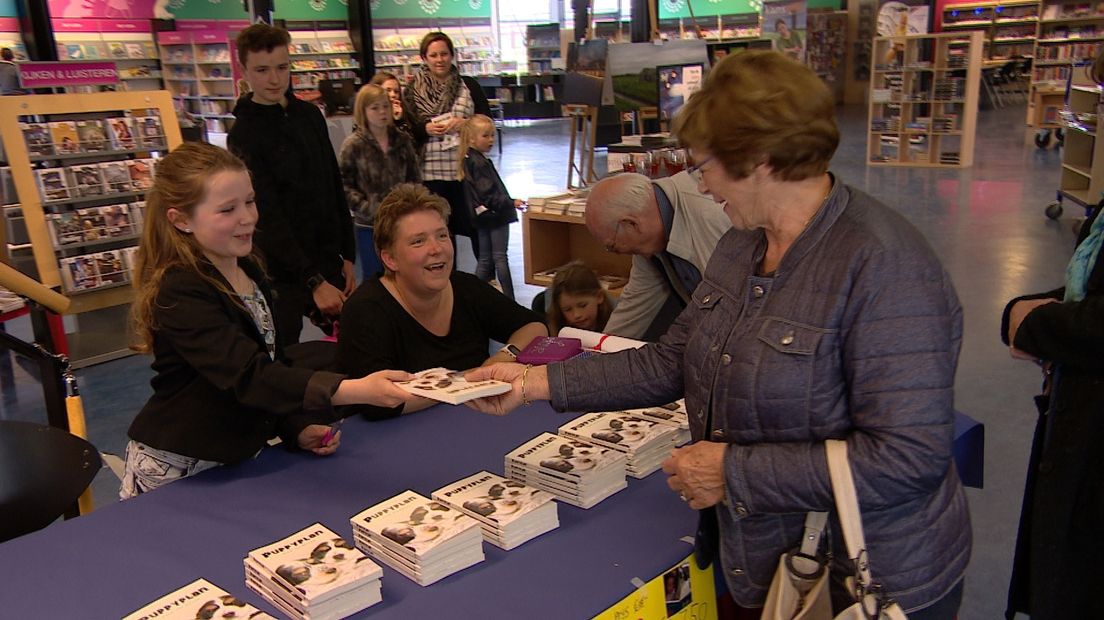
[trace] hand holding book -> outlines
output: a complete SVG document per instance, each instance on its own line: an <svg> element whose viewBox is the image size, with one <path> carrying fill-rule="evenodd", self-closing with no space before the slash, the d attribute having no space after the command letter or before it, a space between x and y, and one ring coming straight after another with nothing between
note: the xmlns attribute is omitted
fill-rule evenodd
<svg viewBox="0 0 1104 620"><path fill-rule="evenodd" d="M546 367L528 366L516 363L503 363L478 368L466 373L465 380L473 381L495 380L510 383L512 389L504 394L475 399L465 403L470 407L482 412L494 415L506 415L521 405L536 400L549 400L549 390Z"/></svg>
<svg viewBox="0 0 1104 620"><path fill-rule="evenodd" d="M414 376L403 371L383 370L358 379L347 379L341 382L331 401L332 405L366 404L384 407L394 407L404 403L408 393L397 386L393 382L410 380Z"/></svg>

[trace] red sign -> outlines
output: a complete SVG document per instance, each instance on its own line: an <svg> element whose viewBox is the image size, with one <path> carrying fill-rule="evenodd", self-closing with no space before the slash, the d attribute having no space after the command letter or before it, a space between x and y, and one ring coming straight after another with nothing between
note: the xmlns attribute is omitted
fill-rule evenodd
<svg viewBox="0 0 1104 620"><path fill-rule="evenodd" d="M19 62L20 82L23 88L65 87L69 86L111 84L119 83L119 76L114 62Z"/></svg>

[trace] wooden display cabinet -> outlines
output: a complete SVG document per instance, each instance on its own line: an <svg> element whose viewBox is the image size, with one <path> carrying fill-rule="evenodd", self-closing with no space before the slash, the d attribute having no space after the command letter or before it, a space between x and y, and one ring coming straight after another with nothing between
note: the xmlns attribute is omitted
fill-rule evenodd
<svg viewBox="0 0 1104 620"><path fill-rule="evenodd" d="M955 44L963 34L913 35L875 38L873 47L874 69L871 73L867 154L867 165L882 165L928 167L964 167L972 165L977 115L983 32L972 31L965 46Z"/></svg>
<svg viewBox="0 0 1104 620"><path fill-rule="evenodd" d="M1104 187L1104 147L1101 140L1097 140L1097 117L1101 96L1101 88L1095 85L1083 84L1073 84L1070 88L1068 98L1068 110L1063 112L1063 124L1065 128L1064 147L1062 153L1062 170L1059 185L1059 192L1082 206L1095 205L1101 198Z"/></svg>
<svg viewBox="0 0 1104 620"><path fill-rule="evenodd" d="M527 284L546 287L551 285L553 278L535 275L557 268L574 260L581 260L600 274L628 278L632 263L631 256L607 252L600 242L591 235L582 216L528 211L523 214L524 264L525 280Z"/></svg>

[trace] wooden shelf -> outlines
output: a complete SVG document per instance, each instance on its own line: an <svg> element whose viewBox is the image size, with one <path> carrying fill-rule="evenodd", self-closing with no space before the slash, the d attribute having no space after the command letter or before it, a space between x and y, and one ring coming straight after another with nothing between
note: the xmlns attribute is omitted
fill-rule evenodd
<svg viewBox="0 0 1104 620"><path fill-rule="evenodd" d="M871 166L896 166L933 168L964 167L972 165L976 124L984 32L975 29L965 42L967 59L965 65L947 66L952 58L951 49L966 33L960 32L898 37L878 37L874 39L873 57L899 63L900 67L880 68L871 73L870 92L897 92L923 98L876 101L871 97L869 105L867 148L867 164ZM958 98L937 98L936 83L955 80ZM933 120L947 117L954 114L954 130L942 131L933 128ZM889 120L895 118L900 128L890 131L872 129L875 119ZM925 125L911 128L907 125ZM917 67L921 63L929 66Z"/></svg>
<svg viewBox="0 0 1104 620"><path fill-rule="evenodd" d="M537 273L554 269L575 260L582 260L601 275L628 277L632 262L632 256L607 252L600 242L593 237L586 227L584 217L528 211L522 215L524 250L524 271L526 283L539 286L550 286L551 278L536 276Z"/></svg>

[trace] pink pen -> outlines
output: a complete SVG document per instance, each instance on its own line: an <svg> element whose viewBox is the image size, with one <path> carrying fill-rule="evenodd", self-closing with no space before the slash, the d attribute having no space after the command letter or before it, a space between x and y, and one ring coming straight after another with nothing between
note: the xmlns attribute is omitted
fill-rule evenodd
<svg viewBox="0 0 1104 620"><path fill-rule="evenodd" d="M328 430L322 439L321 446L325 447L329 445L339 431L344 421L344 417L338 421L330 425Z"/></svg>

